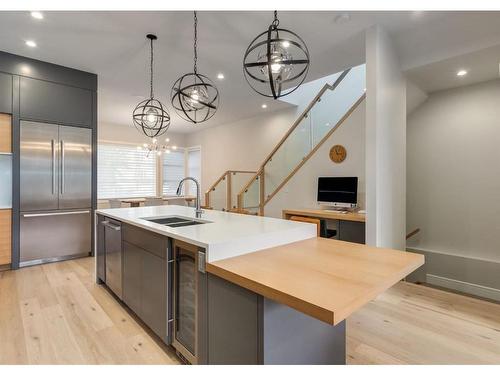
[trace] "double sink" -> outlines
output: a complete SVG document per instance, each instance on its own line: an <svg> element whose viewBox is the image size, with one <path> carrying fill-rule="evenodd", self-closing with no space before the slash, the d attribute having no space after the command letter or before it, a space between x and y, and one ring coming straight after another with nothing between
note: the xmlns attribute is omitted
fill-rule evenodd
<svg viewBox="0 0 500 375"><path fill-rule="evenodd" d="M166 217L161 217L141 218L144 220L163 225L175 228L176 227L182 227L187 226L198 225L207 223L211 223L208 221L196 220L191 218L178 216L164 216Z"/></svg>

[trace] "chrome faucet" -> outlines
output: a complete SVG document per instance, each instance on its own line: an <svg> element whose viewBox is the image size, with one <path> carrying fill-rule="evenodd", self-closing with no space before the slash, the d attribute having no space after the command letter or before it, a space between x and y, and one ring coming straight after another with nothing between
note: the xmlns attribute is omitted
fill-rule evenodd
<svg viewBox="0 0 500 375"><path fill-rule="evenodd" d="M185 178L184 178L180 181L176 192L177 196L181 196L181 191L183 184L186 180L189 180L193 181L196 185L196 218L201 218L203 211L201 208L200 190L200 186L198 181L195 178L191 177L187 177Z"/></svg>

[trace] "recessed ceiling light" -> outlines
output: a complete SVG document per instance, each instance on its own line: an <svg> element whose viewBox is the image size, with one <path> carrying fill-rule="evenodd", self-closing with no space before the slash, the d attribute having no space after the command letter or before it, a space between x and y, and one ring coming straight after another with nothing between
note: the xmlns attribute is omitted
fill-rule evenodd
<svg viewBox="0 0 500 375"><path fill-rule="evenodd" d="M35 47L37 46L36 42L35 42L31 40L28 40L24 43L28 46L31 47Z"/></svg>
<svg viewBox="0 0 500 375"><path fill-rule="evenodd" d="M264 109L268 108L267 107L267 104L262 104L261 108L262 107Z"/></svg>
<svg viewBox="0 0 500 375"><path fill-rule="evenodd" d="M31 71L30 67L26 65L22 65L20 68L22 72L22 73L26 74L30 74L31 72Z"/></svg>
<svg viewBox="0 0 500 375"><path fill-rule="evenodd" d="M36 19L43 19L44 17L42 13L38 11L32 11L31 14L32 17Z"/></svg>
<svg viewBox="0 0 500 375"><path fill-rule="evenodd" d="M455 74L458 76L465 76L468 72L465 70L460 70Z"/></svg>
<svg viewBox="0 0 500 375"><path fill-rule="evenodd" d="M224 79L224 74L222 73L218 73L217 78L220 80Z"/></svg>

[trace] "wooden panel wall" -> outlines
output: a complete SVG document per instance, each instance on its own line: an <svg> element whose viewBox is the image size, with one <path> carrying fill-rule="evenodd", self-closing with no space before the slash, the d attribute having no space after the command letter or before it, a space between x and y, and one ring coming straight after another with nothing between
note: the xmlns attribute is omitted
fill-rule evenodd
<svg viewBox="0 0 500 375"><path fill-rule="evenodd" d="M11 241L11 209L0 209L0 265L11 264L11 254L12 250Z"/></svg>
<svg viewBox="0 0 500 375"><path fill-rule="evenodd" d="M11 264L11 258L12 246L11 239L11 223L12 213L11 209L0 209L0 265ZM8 153L12 152L12 136L11 115L4 114L0 114L0 152Z"/></svg>
<svg viewBox="0 0 500 375"><path fill-rule="evenodd" d="M12 140L12 136L11 115L4 114L0 114L0 152L8 152L8 153L12 152L12 146L11 148Z"/></svg>

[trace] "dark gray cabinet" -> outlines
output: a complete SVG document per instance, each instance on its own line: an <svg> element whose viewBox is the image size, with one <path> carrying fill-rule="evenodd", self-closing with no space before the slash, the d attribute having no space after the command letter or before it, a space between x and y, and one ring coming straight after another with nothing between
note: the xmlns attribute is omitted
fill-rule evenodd
<svg viewBox="0 0 500 375"><path fill-rule="evenodd" d="M123 301L141 318L141 289L142 281L141 277L142 271L142 257L143 249L124 241L123 244Z"/></svg>
<svg viewBox="0 0 500 375"><path fill-rule="evenodd" d="M169 324L169 277L170 273L168 260L169 248L168 239L151 232L145 231L135 227L123 225L123 300L137 315L142 321L166 343L170 343Z"/></svg>
<svg viewBox="0 0 500 375"><path fill-rule="evenodd" d="M12 112L12 77L10 74L0 73L0 113L4 113L11 114Z"/></svg>
<svg viewBox="0 0 500 375"><path fill-rule="evenodd" d="M339 220L338 239L344 241L352 242L356 243L365 244L365 222L358 222L343 220Z"/></svg>
<svg viewBox="0 0 500 375"><path fill-rule="evenodd" d="M24 120L33 120L63 124L92 127L92 91L40 80L25 77L21 77L20 82L20 117Z"/></svg>
<svg viewBox="0 0 500 375"><path fill-rule="evenodd" d="M142 298L141 311L141 319L157 334L164 340L167 333L167 272L167 264L166 260L158 257L146 251L142 252L141 294Z"/></svg>

